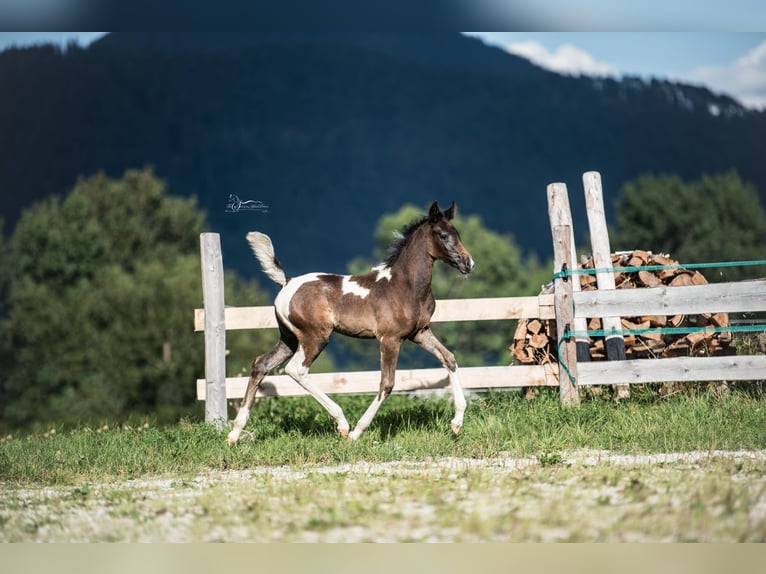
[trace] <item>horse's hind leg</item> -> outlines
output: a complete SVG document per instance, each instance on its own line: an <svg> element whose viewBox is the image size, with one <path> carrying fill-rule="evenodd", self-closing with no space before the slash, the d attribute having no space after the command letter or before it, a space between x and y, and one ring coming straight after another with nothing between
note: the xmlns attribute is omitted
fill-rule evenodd
<svg viewBox="0 0 766 574"><path fill-rule="evenodd" d="M329 339L329 331L327 335L312 337L300 336L298 348L292 358L285 367L285 372L315 398L336 421L338 431L343 437L348 436L349 426L341 407L309 380L308 376L309 368L328 343Z"/></svg>
<svg viewBox="0 0 766 574"><path fill-rule="evenodd" d="M358 422L354 430L349 434L348 438L352 441L356 441L364 431L370 424L382 403L389 395L393 390L395 382L395 375L398 356L401 344L401 339L397 338L381 337L379 341L381 349L381 379L379 392Z"/></svg>
<svg viewBox="0 0 766 574"><path fill-rule="evenodd" d="M252 364L250 376L245 395L238 412L232 431L228 434L227 441L229 445L234 445L238 440L242 430L246 424L258 389L263 379L267 373L285 361L293 354L293 350L284 339L280 339L277 345L270 351L256 358Z"/></svg>

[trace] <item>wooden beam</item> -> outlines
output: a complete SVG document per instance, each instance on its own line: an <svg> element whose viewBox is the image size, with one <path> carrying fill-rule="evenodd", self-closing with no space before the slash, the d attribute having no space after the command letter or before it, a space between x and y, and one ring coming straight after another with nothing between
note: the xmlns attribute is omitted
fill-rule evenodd
<svg viewBox="0 0 766 574"><path fill-rule="evenodd" d="M643 289L624 289L612 291L588 291L575 294L576 315L580 317L594 317L693 314L724 312L749 312L762 311L766 306L766 280L748 281L672 287L667 286Z"/></svg>
<svg viewBox="0 0 766 574"><path fill-rule="evenodd" d="M574 269L578 268L573 223L567 189L565 183L554 183L547 186L547 194L549 221L553 239L553 229L557 226L569 226L570 234L568 242L570 252L566 260L569 268ZM580 336L576 341L576 348L577 360L583 362L590 360L589 340L587 336ZM587 330L587 320L582 317L575 317L570 329L581 333ZM579 277L573 276L570 287L573 292L578 293L581 289ZM554 269L554 273L561 270L560 266Z"/></svg>
<svg viewBox="0 0 766 574"><path fill-rule="evenodd" d="M209 398L205 406L205 420L221 430L227 419L227 407L225 377L226 327L224 309L224 280L220 236L216 233L202 233L200 237L201 265L204 304L206 312L204 321L205 339L205 363L206 393Z"/></svg>
<svg viewBox="0 0 766 574"><path fill-rule="evenodd" d="M488 298L437 300L432 322L491 320L504 320L526 318L553 318L553 295L541 295L540 296Z"/></svg>
<svg viewBox="0 0 766 574"><path fill-rule="evenodd" d="M617 362L599 361L579 365L579 375L578 384L583 385L594 385L648 383L660 383L670 381L688 382L703 381L766 380L766 354L745 356L693 357L684 357L661 359L647 359L629 360Z"/></svg>
<svg viewBox="0 0 766 574"><path fill-rule="evenodd" d="M553 308L553 295L541 295L539 296L462 299L449 299L437 300L432 322L491 320L502 320L526 318L552 319L554 315ZM226 330L277 328L273 306L259 306L257 307L225 307ZM205 316L204 309L194 309L194 331L203 331L205 327Z"/></svg>
<svg viewBox="0 0 766 574"><path fill-rule="evenodd" d="M491 388L513 388L529 386L558 386L557 366L549 365L520 366L468 367L459 369L461 384L466 388L480 389ZM311 382L328 394L346 394L377 393L379 389L380 371L360 371L340 373L313 373L309 375ZM450 388L446 369L440 368L433 369L397 370L395 392L422 390L435 390ZM308 396L307 392L287 375L275 375L265 377L256 397L287 396ZM231 377L226 379L228 398L243 398L248 381L248 377ZM197 399L205 400L206 385L204 379L197 379Z"/></svg>
<svg viewBox="0 0 766 574"><path fill-rule="evenodd" d="M698 357L629 360L618 362L596 361L578 365L578 386L621 384L659 383L669 381L687 382L729 380L766 380L766 355L748 356ZM558 368L553 364L524 366L468 367L460 369L461 382L465 388L481 389L490 388L515 388L529 386L558 386ZM380 376L379 371L361 371L357 372L310 374L311 380L328 394L377 393ZM395 392L448 389L448 379L444 368L414 370L398 370ZM257 397L289 396L309 396L298 384L286 375L266 376ZM248 377L227 377L226 382L227 397L234 399L243 398ZM197 379L197 398L205 401L206 393L205 379Z"/></svg>
<svg viewBox="0 0 766 574"><path fill-rule="evenodd" d="M574 310L573 306L572 277L563 276L556 279L554 285L554 293L556 320L557 340L562 342L558 347L559 379L560 399L563 405L569 405L574 406L579 404L579 394L576 387L578 372L578 355L574 337L565 338L574 325ZM566 266L571 268L571 252L570 247L571 231L569 227L557 225L553 228L554 246L554 259L556 269L562 269Z"/></svg>
<svg viewBox="0 0 766 574"><path fill-rule="evenodd" d="M591 171L582 175L594 267L599 268L607 268L612 267L611 249L606 221L600 172ZM623 339L621 321L619 317L604 317L602 321L603 329L607 334L604 338L605 349L608 360L626 360L625 344ZM609 272L601 272L596 275L598 292L611 291L615 289L614 273ZM616 390L617 399L626 399L630 397L629 387L625 385L617 385ZM575 276L575 282L579 284L579 276Z"/></svg>
<svg viewBox="0 0 766 574"><path fill-rule="evenodd" d="M251 307L225 307L225 317L227 330L260 329L278 327L273 306L256 306ZM204 309L195 309L194 314L194 327L195 331L204 331L205 315Z"/></svg>

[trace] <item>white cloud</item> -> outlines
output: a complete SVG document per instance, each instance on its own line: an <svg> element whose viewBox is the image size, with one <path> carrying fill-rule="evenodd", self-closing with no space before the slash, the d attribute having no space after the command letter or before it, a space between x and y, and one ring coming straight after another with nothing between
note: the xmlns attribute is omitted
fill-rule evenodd
<svg viewBox="0 0 766 574"><path fill-rule="evenodd" d="M617 68L607 63L598 61L589 53L571 44L563 44L552 52L542 45L536 42L519 42L506 46L506 50L511 53L528 59L539 66L559 73L573 75L606 76L619 74Z"/></svg>
<svg viewBox="0 0 766 574"><path fill-rule="evenodd" d="M753 108L766 109L766 40L746 54L727 66L708 66L696 68L682 79L684 80L709 86L712 90L729 94L737 99L746 106Z"/></svg>

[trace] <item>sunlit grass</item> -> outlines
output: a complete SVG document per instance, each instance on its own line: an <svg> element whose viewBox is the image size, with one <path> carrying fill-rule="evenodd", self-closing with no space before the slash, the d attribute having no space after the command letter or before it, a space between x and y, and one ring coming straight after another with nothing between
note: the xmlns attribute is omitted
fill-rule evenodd
<svg viewBox="0 0 766 574"><path fill-rule="evenodd" d="M502 453L513 456L551 456L559 452L580 449L600 449L628 453L674 452L696 450L750 450L766 448L766 397L736 391L721 399L705 394L660 400L648 394L620 404L603 399L586 400L577 408L562 408L555 393L543 393L537 400L527 402L515 393L490 392L471 399L460 435L454 436L448 426L452 413L452 402L443 398L414 399L400 395L391 396L360 440L352 444L339 437L325 411L310 398L265 399L257 405L238 445L227 447L224 434L203 423L182 422L176 425L159 427L147 422L126 426L83 427L70 431L53 426L43 433L8 435L0 439L0 480L7 484L67 484L162 475L191 476L210 470L244 469L282 465L298 467L356 462L420 461L447 456L485 458ZM366 396L337 397L351 422L357 420L371 399Z"/></svg>

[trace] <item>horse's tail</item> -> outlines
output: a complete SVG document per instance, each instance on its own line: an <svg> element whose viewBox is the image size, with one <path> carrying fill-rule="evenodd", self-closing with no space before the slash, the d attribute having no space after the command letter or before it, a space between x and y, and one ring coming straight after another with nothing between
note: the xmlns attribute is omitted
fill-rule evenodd
<svg viewBox="0 0 766 574"><path fill-rule="evenodd" d="M257 232L249 232L246 238L261 265L264 273L271 279L283 287L287 282L287 278L284 271L276 257L271 239L267 235Z"/></svg>

